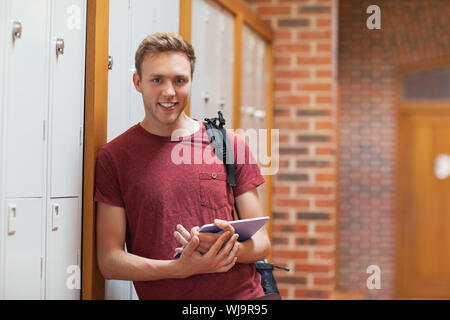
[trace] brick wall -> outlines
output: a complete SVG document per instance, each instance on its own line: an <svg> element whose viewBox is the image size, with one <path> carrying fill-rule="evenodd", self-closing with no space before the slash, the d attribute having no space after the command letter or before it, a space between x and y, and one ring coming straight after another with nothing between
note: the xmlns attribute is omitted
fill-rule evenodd
<svg viewBox="0 0 450 320"><path fill-rule="evenodd" d="M277 271L275 273L283 299L326 299L332 297L335 273L336 177L336 134L335 67L336 59L333 53L333 40L337 35L337 30L333 25L337 20L336 10L337 2L330 0L248 0L249 4L266 20L270 23L275 32L275 114L274 127L280 129L280 170L273 182L273 206L274 218L272 238L273 242L273 263L290 266L291 272Z"/></svg>
<svg viewBox="0 0 450 320"><path fill-rule="evenodd" d="M395 77L399 66L425 61L430 61L445 57L450 57L450 28L447 23L450 16L450 0L400 0L390 1L368 0L341 0L339 4L339 58L338 62L340 95L339 210L338 242L338 275L337 290L352 292L359 291L366 299L389 299L395 297L395 194L396 128L397 106L395 100ZM366 268L373 263L381 268L381 290L367 290L366 285ZM375 4L381 8L381 30L368 30L366 26L366 7Z"/></svg>

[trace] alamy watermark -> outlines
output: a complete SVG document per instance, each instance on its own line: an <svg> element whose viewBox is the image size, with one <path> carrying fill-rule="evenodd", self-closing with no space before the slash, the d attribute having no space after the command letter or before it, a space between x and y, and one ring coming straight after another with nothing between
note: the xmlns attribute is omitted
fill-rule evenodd
<svg viewBox="0 0 450 320"><path fill-rule="evenodd" d="M381 29L381 10L379 6L375 5L371 5L367 8L366 13L368 14L372 14L367 18L366 23L366 25L369 30L377 29Z"/></svg>
<svg viewBox="0 0 450 320"><path fill-rule="evenodd" d="M371 265L367 267L366 272L367 274L371 274L368 278L366 282L366 285L369 290L372 290L377 289L377 290L381 289L381 268L377 265Z"/></svg>
<svg viewBox="0 0 450 320"><path fill-rule="evenodd" d="M266 129L239 129L235 130L227 129L229 140L229 147L232 149L233 159L229 153L226 158L226 164L230 164L232 159L235 164L258 164L262 175L273 175L277 174L279 167L279 129L271 129L270 131ZM184 164L223 164L222 158L223 140L220 131L216 132L217 136L217 143L218 147L214 150L211 144L205 148L202 147L205 140L209 141L207 132L202 135L201 130L192 136L184 129L177 129L172 134L171 139L174 141L181 141L172 149L171 158L172 162L177 165ZM243 142L247 143L249 150L248 150Z"/></svg>
<svg viewBox="0 0 450 320"><path fill-rule="evenodd" d="M66 270L66 274L70 274L66 281L66 287L70 290L80 290L81 288L81 270L79 266L77 265L69 265Z"/></svg>

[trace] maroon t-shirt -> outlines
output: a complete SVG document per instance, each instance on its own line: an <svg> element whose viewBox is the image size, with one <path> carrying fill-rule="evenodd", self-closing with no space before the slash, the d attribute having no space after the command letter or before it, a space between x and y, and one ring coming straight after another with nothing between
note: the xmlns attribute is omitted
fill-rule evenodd
<svg viewBox="0 0 450 320"><path fill-rule="evenodd" d="M174 249L180 245L173 236L177 224L181 224L189 231L192 227L214 222L215 218L233 221L232 208L234 204L233 189L226 184L227 177L225 167L212 151L205 127L200 121L195 120L202 124L201 129L192 135L174 140L149 133L138 123L100 149L96 165L96 180L95 201L125 208L127 220L126 233L126 243L128 252L147 258L163 260L173 259ZM135 281L134 285L140 299L250 299L264 295L261 283L261 279L253 264L237 264L226 273L203 274L183 279L168 279L152 281ZM235 159L239 160L235 171L236 183L234 190L235 197L265 182L260 170L243 138L233 132L227 131L230 140L234 146ZM245 163L236 158L243 149L246 154Z"/></svg>

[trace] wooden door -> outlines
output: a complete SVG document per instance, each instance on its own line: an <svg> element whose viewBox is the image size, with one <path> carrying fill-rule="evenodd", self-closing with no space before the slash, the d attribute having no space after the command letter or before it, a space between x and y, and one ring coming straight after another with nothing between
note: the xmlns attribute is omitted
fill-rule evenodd
<svg viewBox="0 0 450 320"><path fill-rule="evenodd" d="M397 298L450 298L450 162L450 103L420 103L401 107L399 119L398 161L398 210L397 229L398 233L397 272Z"/></svg>

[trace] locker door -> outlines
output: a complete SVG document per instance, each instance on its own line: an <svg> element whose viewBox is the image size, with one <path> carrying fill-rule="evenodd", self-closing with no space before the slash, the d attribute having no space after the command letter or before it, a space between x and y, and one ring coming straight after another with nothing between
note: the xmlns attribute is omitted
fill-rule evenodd
<svg viewBox="0 0 450 320"><path fill-rule="evenodd" d="M256 88L255 84L257 80L256 77L255 42L255 37L253 31L248 27L244 25L242 37L244 55L243 53L242 78L242 82L243 98L241 102L241 116L242 114L241 127L245 129L255 128L254 119L254 113L256 109Z"/></svg>
<svg viewBox="0 0 450 320"><path fill-rule="evenodd" d="M217 104L219 97L219 65L221 61L221 43L222 39L220 37L218 25L219 14L217 6L211 2L205 1L207 25L206 27L205 38L206 45L204 54L206 65L205 73L199 76L205 76L205 86L204 91L209 92L209 101L205 106L204 117L216 117L218 109Z"/></svg>
<svg viewBox="0 0 450 320"><path fill-rule="evenodd" d="M212 103L210 97L210 89L206 86L208 85L207 76L207 67L208 47L206 34L210 28L210 12L204 0L194 0L192 4L192 30L191 43L194 48L196 57L196 62L191 92L190 117L202 120L205 118L205 110L208 104Z"/></svg>
<svg viewBox="0 0 450 320"><path fill-rule="evenodd" d="M136 50L143 39L151 33L160 32L169 32L178 33L179 27L179 0L154 1L142 0L131 0L131 29L130 78L135 71L135 66L134 62ZM142 101L142 97L131 84L131 94L130 117L129 121L130 126L135 124L143 119L145 115L144 107Z"/></svg>
<svg viewBox="0 0 450 320"><path fill-rule="evenodd" d="M50 54L50 121L49 126L51 153L49 166L50 170L50 187L51 197L79 196L81 192L82 129L84 102L84 73L85 5L85 0L53 0ZM64 46L63 52L57 52L57 46Z"/></svg>
<svg viewBox="0 0 450 320"><path fill-rule="evenodd" d="M6 17L6 1L0 1L0 70L5 70L4 63L4 52L6 45L5 33ZM3 123L4 99L3 89L4 83L4 73L0 77L0 127L1 125L0 134L0 154L4 154L3 147L3 135L4 127ZM0 253L0 300L4 300L4 283L3 278L4 272L3 267L4 263L4 255ZM3 222L4 212L4 206L0 206L0 252L4 252L3 246L4 242L4 226ZM2 156L0 156L0 176L4 177L3 164L4 160ZM4 179L0 183L0 203L3 203L3 189Z"/></svg>
<svg viewBox="0 0 450 320"><path fill-rule="evenodd" d="M44 143L47 96L48 88L48 27L48 0L15 0L8 2L10 13L7 19L7 52L5 89L6 99L6 156L6 193L8 197L43 197L44 169ZM13 42L12 38L13 28L16 28L17 36Z"/></svg>
<svg viewBox="0 0 450 320"><path fill-rule="evenodd" d="M249 115L248 111L251 106L251 89L250 85L251 77L251 72L253 64L251 60L249 48L248 33L248 29L244 26L242 34L242 55L241 78L241 107L240 111L241 115L241 123L240 127L244 129L248 127Z"/></svg>
<svg viewBox="0 0 450 320"><path fill-rule="evenodd" d="M81 273L80 269L81 265L80 261L81 253L81 221L80 198L52 198L48 203L47 211L46 244L46 299L80 299L80 287Z"/></svg>
<svg viewBox="0 0 450 320"><path fill-rule="evenodd" d="M108 74L108 109L107 140L108 142L127 130L130 126L130 96L134 87L132 83L132 76L134 72L134 56L131 55L131 1L115 0L110 0L109 23L109 54L113 60L113 65ZM122 299L127 300L130 289L130 281L105 280L105 299L109 300Z"/></svg>
<svg viewBox="0 0 450 320"><path fill-rule="evenodd" d="M218 21L217 25L218 31L218 36L220 47L219 46L220 59L217 63L218 71L216 75L218 87L217 86L218 98L216 102L216 110L222 111L227 122L226 125L227 128L233 128L233 105L234 61L234 19L232 15L223 9L218 11Z"/></svg>
<svg viewBox="0 0 450 320"><path fill-rule="evenodd" d="M131 63L132 58L130 54L131 38L130 39L131 25L130 9L128 1L118 0L110 0L109 33L109 54L113 60L112 68L108 74L108 117L107 140L110 141L125 131L129 128L130 106L130 92L135 89L132 84L132 76L133 72L129 68L134 67Z"/></svg>
<svg viewBox="0 0 450 320"><path fill-rule="evenodd" d="M41 237L42 199L36 198L28 199L7 199L5 209L6 216L5 253L5 273L3 278L5 294L5 299L40 299L41 287L42 264L41 255Z"/></svg>

